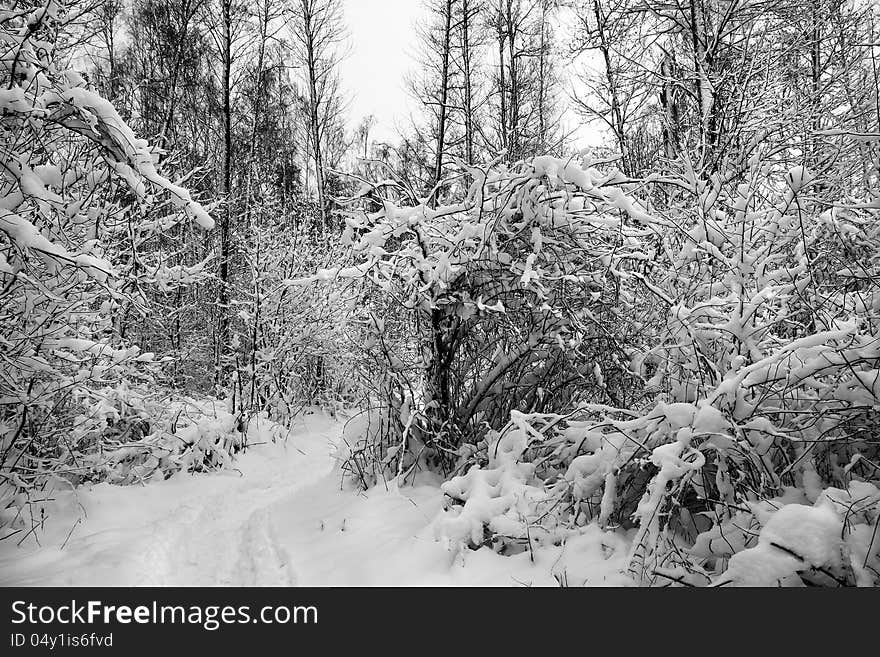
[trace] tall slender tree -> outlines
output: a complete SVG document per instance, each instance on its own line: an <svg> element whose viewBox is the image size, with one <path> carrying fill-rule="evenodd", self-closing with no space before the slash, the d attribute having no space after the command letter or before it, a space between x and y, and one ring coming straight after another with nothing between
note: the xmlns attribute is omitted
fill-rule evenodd
<svg viewBox="0 0 880 657"><path fill-rule="evenodd" d="M289 0L290 19L289 23L293 40L293 51L294 65L299 67L305 86L306 116L309 138L309 155L313 167L315 191L318 202L322 233L326 235L328 228L328 182L327 157L331 141L338 138L338 131L344 106L340 87L338 70L345 33L341 0Z"/></svg>

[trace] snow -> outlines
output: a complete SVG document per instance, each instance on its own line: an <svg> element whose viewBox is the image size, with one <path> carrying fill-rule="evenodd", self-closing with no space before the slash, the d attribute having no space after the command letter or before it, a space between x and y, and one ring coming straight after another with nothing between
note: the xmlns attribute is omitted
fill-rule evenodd
<svg viewBox="0 0 880 657"><path fill-rule="evenodd" d="M816 507L794 503L784 506L772 515L761 530L756 546L739 552L731 557L729 566L721 582L730 582L745 586L773 586L800 571L811 568L837 568L841 564L843 540L842 535L842 520L829 504L817 503Z"/></svg>
<svg viewBox="0 0 880 657"><path fill-rule="evenodd" d="M194 475L179 473L169 479L140 486L117 486L106 483L55 493L55 501L48 503L46 528L17 547L13 538L0 542L0 586L268 585L339 586L535 586L632 585L624 572L628 546L625 538L592 525L560 545L537 546L533 551L504 557L485 547L472 551L451 550L434 536L445 502L439 479L427 475L415 485L401 488L380 484L365 492L343 485L339 461L343 423L319 412L298 418L287 439L270 440L280 428L264 420L249 426L250 449L238 456L233 469Z"/></svg>
<svg viewBox="0 0 880 657"><path fill-rule="evenodd" d="M147 585L288 584L296 582L287 557L274 540L274 525L269 511L273 504L328 473L334 462L330 457L336 422L320 416L310 420L307 430L300 426L285 443L255 445L239 457L233 469L202 475L179 474L167 480L143 486L116 486L105 483L58 495L48 508L46 530L38 536L42 548L29 540L18 549L12 539L0 543L0 585L95 585L118 586ZM255 443L265 440L268 434L257 424L250 425L250 440Z"/></svg>
<svg viewBox="0 0 880 657"><path fill-rule="evenodd" d="M760 542L767 542L783 547L799 555L805 561L815 566L834 564L839 560L842 522L835 512L827 506L813 507L797 504L792 504L784 507L774 514L761 532Z"/></svg>

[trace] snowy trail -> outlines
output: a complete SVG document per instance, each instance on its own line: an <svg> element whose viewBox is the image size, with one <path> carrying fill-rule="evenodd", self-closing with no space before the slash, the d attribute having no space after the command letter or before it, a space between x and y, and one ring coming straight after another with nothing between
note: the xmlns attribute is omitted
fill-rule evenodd
<svg viewBox="0 0 880 657"><path fill-rule="evenodd" d="M275 530L267 506L292 494L302 483L260 488L237 488L199 499L196 504L178 508L172 517L154 522L149 547L133 561L140 565L135 580L145 585L209 586L214 585L292 585L296 583L287 557L275 538Z"/></svg>
<svg viewBox="0 0 880 657"><path fill-rule="evenodd" d="M236 459L236 471L177 476L144 486L114 486L102 484L59 493L47 508L49 520L36 545L32 539L19 548L10 540L0 542L0 586L241 586L449 586L558 586L561 578L573 586L627 585L630 581L623 575L628 543L595 527L567 545L502 557L488 548L460 554L438 542L433 521L442 511L443 499L439 479L426 475L419 485L400 488L378 485L365 492L342 485L334 454L343 433L343 423L315 413L299 419L286 442L268 443L266 427L250 427L251 448Z"/></svg>
<svg viewBox="0 0 880 657"><path fill-rule="evenodd" d="M342 425L327 417L315 415L293 431L285 444L256 445L237 460L237 472L178 477L145 487L115 487L103 484L66 499L67 506L80 505L87 515L74 529L65 547L60 549L72 524L54 523L40 539L42 546L14 550L5 545L0 553L0 585L163 585L201 586L224 585L296 585L297 578L286 550L278 543L273 506L326 476L334 465L333 453ZM257 427L251 441L266 440ZM55 510L58 515L67 516L63 504Z"/></svg>

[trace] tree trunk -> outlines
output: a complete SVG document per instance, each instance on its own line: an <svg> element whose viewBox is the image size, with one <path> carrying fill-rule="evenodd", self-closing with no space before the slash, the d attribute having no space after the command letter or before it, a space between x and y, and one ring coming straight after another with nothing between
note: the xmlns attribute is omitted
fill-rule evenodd
<svg viewBox="0 0 880 657"><path fill-rule="evenodd" d="M322 155L317 74L316 37L315 17L313 13L313 6L310 0L302 0L303 16L303 33L306 51L306 64L308 71L310 135L312 143L312 156L315 166L315 177L322 236L327 237L326 194L323 159Z"/></svg>
<svg viewBox="0 0 880 657"><path fill-rule="evenodd" d="M463 74L464 94L465 154L468 164L474 164L474 142L473 99L472 67L469 29L470 20L469 9L469 0L462 0L462 41L461 45Z"/></svg>
<svg viewBox="0 0 880 657"><path fill-rule="evenodd" d="M437 186L442 178L443 158L445 147L445 139L447 115L447 108L449 81L449 64L452 10L452 0L446 0L445 9L445 23L443 37L443 45L440 86L440 102L438 122L438 131L436 153L432 188Z"/></svg>
<svg viewBox="0 0 880 657"><path fill-rule="evenodd" d="M219 385L222 379L223 359L228 347L230 322L228 314L229 298L229 262L231 253L232 185L232 116L231 95L232 31L231 0L222 0L222 39L223 49L222 53L223 73L223 139L224 147L223 170L223 191L226 201L220 224L220 257L219 268L220 288L218 298L218 306L219 320L215 358L215 385Z"/></svg>
<svg viewBox="0 0 880 657"><path fill-rule="evenodd" d="M500 143L501 149L506 151L508 148L508 129L506 96L505 69L505 44L506 38L502 22L502 17L499 13L498 22L499 74L500 117ZM506 158L509 162L509 151Z"/></svg>

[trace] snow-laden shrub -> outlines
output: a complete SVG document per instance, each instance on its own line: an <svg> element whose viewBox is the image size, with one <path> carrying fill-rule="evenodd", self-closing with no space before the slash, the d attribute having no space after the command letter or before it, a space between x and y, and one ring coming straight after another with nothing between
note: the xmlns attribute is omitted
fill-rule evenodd
<svg viewBox="0 0 880 657"><path fill-rule="evenodd" d="M17 2L15 9L0 9L0 138L3 165L0 169L0 355L0 506L25 498L39 497L56 472L75 480L91 469L80 460L104 441L115 441L113 425L123 434L143 433L134 399L149 396L162 364L120 338L117 320L129 312L145 312L139 287L174 275L161 267L161 251L142 261L138 250L183 216L206 229L214 224L207 212L183 189L157 172L158 153L131 131L110 103L89 89L79 74L62 65L60 28L67 14L64 2ZM167 203L175 210L162 221L141 220ZM124 411L115 395L122 381L129 381Z"/></svg>
<svg viewBox="0 0 880 657"><path fill-rule="evenodd" d="M190 472L201 472L232 467L234 455L246 446L246 432L242 416L231 412L225 405L207 407L207 403L198 404L185 398L174 402L162 412L154 408L151 417L153 430L138 443L122 447L107 454L110 479L116 483L131 483L138 479L160 476L166 478L179 471Z"/></svg>
<svg viewBox="0 0 880 657"><path fill-rule="evenodd" d="M361 302L355 320L363 326L364 341L354 365L388 420L373 452L391 476L399 470L411 472L413 463L449 472L463 445L473 445L505 425L511 412L552 412L589 402L623 407L634 404L641 392L631 384L624 344L639 341L634 309L639 303L608 269L614 257L624 261L651 232L638 224L648 216L636 201L627 196L615 171L607 174L579 161L541 157L512 169L468 167L461 201L442 206L396 204L388 198L389 182L363 188L356 203L368 198L366 208L347 212L344 241L352 247L354 264L320 272L310 279L354 280L361 283ZM641 271L645 258L640 254L630 268Z"/></svg>
<svg viewBox="0 0 880 657"><path fill-rule="evenodd" d="M880 238L875 215L865 200L825 210L809 193L813 176L800 166L793 169L775 186L755 163L746 182L726 188L719 177L699 191L696 212L672 218L679 226L684 218L694 225L664 234L665 268L654 284L668 297L653 320L659 328L656 345L639 357L653 357L658 365L649 382L660 391L657 405L628 425L612 424L641 449L638 458L655 471L634 513L639 525L632 552L632 572L649 582L666 566L721 573L734 548L723 548L716 554L695 556L680 548L683 534L700 543L698 532L727 527L734 545L744 548L752 542L730 526L749 526L739 514L763 500L778 499L789 487L802 492L807 503L813 503L827 487L847 488L853 481L877 479L876 428L880 422L880 387L877 380L880 346L877 336L877 248ZM660 414L670 426L660 431L646 419ZM851 571L846 582L856 581Z"/></svg>
<svg viewBox="0 0 880 657"><path fill-rule="evenodd" d="M299 284L302 275L325 267L346 257L338 243L328 243L308 228L280 220L267 225L253 225L246 254L252 286L237 295L232 344L235 362L235 377L230 388L235 407L251 414L265 410L272 421L287 425L307 407L321 406L333 413L342 408L355 406L362 398L356 378L352 376L352 350L358 329L349 322L355 292L347 281ZM315 208L304 204L303 213L316 212Z"/></svg>
<svg viewBox="0 0 880 657"><path fill-rule="evenodd" d="M604 174L582 161L538 158L511 171L470 169L473 182L460 203L438 208L384 204L381 210L352 215L347 222L359 263L332 274L361 280L382 292L384 303L368 315L374 333L363 348L379 364L377 396L384 403L391 436L375 436L373 452L391 476L410 472L416 465L437 466L455 475L444 487L451 503L437 531L454 545L499 545L508 550L533 534L555 542L589 521L631 532L630 576L647 583L699 585L754 582L740 574L778 549L789 556L766 569L788 583L871 584L878 580L876 505L872 497L880 472L876 431L880 423L880 258L880 226L872 194L830 204L814 189L819 178L801 166L780 174L778 165L755 156L743 174L649 178L644 182L678 189L665 209L646 207L614 171ZM840 540L832 546L806 546L787 514L830 528L833 505ZM490 450L515 443L512 461L503 463ZM792 504L823 511L788 511L772 524L771 514Z"/></svg>
<svg viewBox="0 0 880 657"><path fill-rule="evenodd" d="M813 506L794 503L786 505L772 513L763 525L757 539L757 544L735 553L731 558L723 576L716 581L717 586L732 583L762 586L771 586L789 581L799 583L802 573L814 572L839 582L845 582L849 574L846 567L864 569L865 562L860 563L858 551L867 557L864 547L851 539L857 535L845 531L843 515L838 513L829 498L826 503ZM855 558L847 564L844 535L856 549ZM866 583L873 584L873 577L867 572ZM872 486L874 495L872 502L876 503L878 490Z"/></svg>
<svg viewBox="0 0 880 657"><path fill-rule="evenodd" d="M41 520L45 493L56 487L64 488L96 482L107 482L118 485L144 484L168 478L179 472L204 472L233 467L234 456L247 446L246 431L242 417L230 412L225 403L208 400L196 401L162 389L151 395L131 389L123 379L116 387L94 391L98 398L93 415L73 427L68 439L60 441L52 460L54 465L41 474L39 491L31 478L14 470L6 477L11 484L0 489L0 523L9 536L34 527L34 516Z"/></svg>
<svg viewBox="0 0 880 657"><path fill-rule="evenodd" d="M436 536L454 547L490 545L505 553L513 553L547 543L557 544L571 532L562 531L558 523L558 515L551 513L556 498L536 471L537 463L526 455L537 438L542 438L527 422L527 416L513 410L511 422L501 433L490 432L485 447L486 465L471 465L466 473L453 477L442 485L442 490L449 500L445 512L435 524Z"/></svg>
<svg viewBox="0 0 880 657"><path fill-rule="evenodd" d="M199 403L162 389L153 394L130 386L123 378L115 387L89 391L94 398L91 415L78 415L70 435L56 450L58 462L69 464L67 468L56 467L52 474L75 485L87 481L108 481L115 484L141 483L155 477L166 478L179 471L198 472L230 467L235 454L245 446L244 422L242 416L231 412L225 405Z"/></svg>

